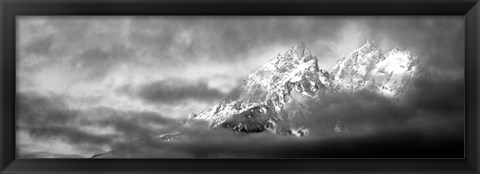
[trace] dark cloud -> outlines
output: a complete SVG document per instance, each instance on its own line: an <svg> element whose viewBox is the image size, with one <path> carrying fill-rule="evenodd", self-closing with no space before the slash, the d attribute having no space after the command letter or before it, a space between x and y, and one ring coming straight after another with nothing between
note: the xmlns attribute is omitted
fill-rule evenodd
<svg viewBox="0 0 480 174"><path fill-rule="evenodd" d="M456 77L457 76L450 77L436 71L430 71L421 76L413 82L413 89L410 89L410 92L406 95L405 99L409 106L434 112L437 114L451 115L455 116L455 114L463 115L465 103L465 80L463 75Z"/></svg>
<svg viewBox="0 0 480 174"><path fill-rule="evenodd" d="M42 126L44 125L40 126L20 127L20 129L25 129L29 135L39 139L63 139L66 143L79 145L83 144L92 145L102 145L110 143L117 136L108 136L96 135L92 133L79 130L75 128L60 125Z"/></svg>
<svg viewBox="0 0 480 174"><path fill-rule="evenodd" d="M47 55L49 52L54 41L53 36L54 35L46 35L48 36L41 37L37 39L34 39L30 42L24 47L24 51L27 53L41 55Z"/></svg>
<svg viewBox="0 0 480 174"><path fill-rule="evenodd" d="M372 132L391 131L395 130L400 131L404 131L412 129L430 132L449 132L463 137L464 119L464 101L465 97L464 92L464 79L448 78L440 74L428 71L425 75L415 79L407 93L401 99L393 100L369 91L360 91L356 93L344 93L333 95L322 95L319 102L311 103L312 113L307 120L297 124L307 125L313 129L313 134L327 135L333 133L333 127L339 122L348 127L351 132Z"/></svg>
<svg viewBox="0 0 480 174"><path fill-rule="evenodd" d="M110 143L115 137L110 135L100 136L93 133L95 132L87 132L83 131L78 127L72 126L78 121L86 118L82 118L81 112L69 109L61 96L55 96L47 97L32 93L21 93L17 95L17 103L18 111L16 123L17 125L17 132L22 131L30 136L37 141L43 141L60 140L69 144L75 144L80 149L88 149L94 151L98 151L102 150L99 146ZM17 140L17 144L23 142ZM25 153L25 151L21 151L18 153ZM48 154L42 153L44 155Z"/></svg>
<svg viewBox="0 0 480 174"><path fill-rule="evenodd" d="M173 119L165 117L156 113L142 112L122 112L107 108L102 108L102 113L106 113L108 116L103 119L88 123L89 124L101 127L109 127L113 128L116 133L121 135L118 141L113 140L107 145L113 150L129 148L138 147L138 151L139 150L147 148L161 147L161 142L155 140L155 135L169 131L174 129L180 125L180 120ZM160 126L157 128L151 126L153 125Z"/></svg>
<svg viewBox="0 0 480 174"><path fill-rule="evenodd" d="M71 64L74 67L78 65L89 74L93 78L99 78L104 77L110 68L117 64L129 61L133 59L135 52L133 49L126 46L122 44L112 44L109 48L105 49L99 48L99 47L87 49L80 53L75 56Z"/></svg>
<svg viewBox="0 0 480 174"><path fill-rule="evenodd" d="M38 94L32 93L18 93L16 100L18 114L17 121L17 126L31 126L40 125L44 126L55 125L60 125L65 124L73 120L77 119L79 113L76 111L66 109L67 105L65 104L64 99L60 96L52 96L48 97L42 96Z"/></svg>
<svg viewBox="0 0 480 174"><path fill-rule="evenodd" d="M139 139L153 141L153 135L166 129L170 129L181 124L179 120L167 118L159 114L150 112L119 111L114 109L101 107L81 111L68 108L63 100L59 97L48 97L30 93L19 94L17 99L19 111L17 115L17 132L22 131L38 143L43 143L55 140L58 140L71 146L75 149L92 153L100 153L105 146L114 148L126 143L133 143ZM34 148L32 144L23 144L22 139L17 139L17 144L24 148L17 153L22 157L35 157L39 156L46 157L74 157L73 154L64 154L53 152L30 152L29 149ZM114 134L100 134L82 129L83 127L110 128L114 129ZM86 154L75 154L84 156ZM155 128L156 125L161 128Z"/></svg>
<svg viewBox="0 0 480 174"><path fill-rule="evenodd" d="M434 136L427 135L419 131L411 131L409 132L381 132L374 134L370 134L350 136L342 136L322 138L314 137L300 139L293 137L279 137L274 135L262 134L246 137L232 136L235 138L225 138L229 141L221 141L219 137L215 138L207 138L208 141L198 141L186 143L175 144L172 149L180 152L192 154L192 156L202 158L250 158L254 157L267 158L350 158L361 157L365 158L386 157L462 157L462 151L463 151L461 138L445 134L444 137ZM453 147L458 149L448 149Z"/></svg>
<svg viewBox="0 0 480 174"><path fill-rule="evenodd" d="M212 88L211 89L205 81L201 81L193 82L181 80L173 79L169 79L155 82L138 87L136 94L145 101L153 103L174 103L191 99L195 100L204 101L212 101L221 99L224 95L216 89Z"/></svg>
<svg viewBox="0 0 480 174"><path fill-rule="evenodd" d="M151 137L152 134L155 133L155 129L148 127L149 124L155 125L159 125L163 128L157 129L157 131L167 130L177 126L181 123L178 120L167 118L159 114L150 112L127 112L117 111L113 109L106 108L102 108L103 112L108 113L108 117L104 118L104 119L89 123L90 124L97 125L103 127L108 127L110 126L116 130L116 132L123 134L125 137L129 137L129 139L140 137Z"/></svg>
<svg viewBox="0 0 480 174"><path fill-rule="evenodd" d="M395 131L387 130L379 132L321 137L316 136L299 138L281 136L268 133L250 134L237 134L227 130L222 129L210 130L204 127L196 127L192 128L183 128L182 133L182 137L176 142L171 142L151 141L151 139L142 139L119 146L113 151L97 156L100 158L358 158L413 158L417 157L430 158L463 157L463 137L440 130L434 134L426 133L422 129L416 130L412 129L408 130Z"/></svg>

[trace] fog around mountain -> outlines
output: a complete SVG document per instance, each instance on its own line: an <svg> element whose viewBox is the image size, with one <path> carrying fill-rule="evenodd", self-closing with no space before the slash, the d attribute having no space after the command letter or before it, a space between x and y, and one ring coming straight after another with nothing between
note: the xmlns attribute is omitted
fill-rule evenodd
<svg viewBox="0 0 480 174"><path fill-rule="evenodd" d="M463 157L464 87L464 35L462 18L450 17L392 17L20 17L18 26L17 89L17 156L40 158L50 157L67 158L71 157L186 158L354 157ZM234 107L231 101L242 101Z"/></svg>

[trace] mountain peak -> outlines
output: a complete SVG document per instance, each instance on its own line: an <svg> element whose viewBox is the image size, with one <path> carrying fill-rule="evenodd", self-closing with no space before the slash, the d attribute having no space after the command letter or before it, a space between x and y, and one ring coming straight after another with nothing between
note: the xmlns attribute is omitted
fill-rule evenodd
<svg viewBox="0 0 480 174"><path fill-rule="evenodd" d="M368 38L366 42L367 43L371 43L376 44L376 41L370 38Z"/></svg>
<svg viewBox="0 0 480 174"><path fill-rule="evenodd" d="M272 59L266 64L261 67L255 72L249 75L244 81L244 89L250 91L254 88L263 87L260 89L265 89L270 90L274 89L279 90L279 87L284 85L288 81L297 81L300 79L305 78L306 74L315 74L319 71L318 64L318 59L312 55L310 51L306 48L306 44L302 42L297 45L290 48L287 52ZM313 78L313 76L309 75L308 78Z"/></svg>
<svg viewBox="0 0 480 174"><path fill-rule="evenodd" d="M312 55L310 51L306 48L306 44L304 42L292 47L286 52L271 59L257 70L247 76L239 87L239 97L234 101L228 102L221 102L210 110L199 113L196 118L205 119L210 121L212 127L223 126L230 126L234 129L240 129L244 131L252 131L250 127L243 127L235 122L230 122L234 119L244 117L239 115L249 116L260 113L264 114L268 113L268 117L274 120L280 119L280 110L284 109L286 103L291 100L291 93L295 91L299 96L308 97L313 97L320 88L326 86L321 83L319 75L325 75L319 72L318 63L318 59ZM250 117L241 119L248 119L249 121ZM260 128L265 129L262 125Z"/></svg>
<svg viewBox="0 0 480 174"><path fill-rule="evenodd" d="M295 46L290 48L285 54L280 56L279 58L281 58L287 61L293 61L297 60L300 61L307 62L313 59L315 59L317 58L313 56L310 51L307 47L305 42L300 42Z"/></svg>
<svg viewBox="0 0 480 174"><path fill-rule="evenodd" d="M336 85L340 88L349 89L358 89L362 88L365 84L364 83L370 71L374 68L377 63L381 61L385 58L375 41L369 39L363 46L358 49L354 51L348 56L339 61L334 67L331 74L337 81Z"/></svg>
<svg viewBox="0 0 480 174"><path fill-rule="evenodd" d="M369 39L368 38L366 42L362 47L361 46L359 50L366 50L363 52L369 52L373 50L377 50L379 49L378 45L377 45L375 40Z"/></svg>
<svg viewBox="0 0 480 174"><path fill-rule="evenodd" d="M303 42L299 42L295 47L295 48L300 49L305 49L306 47L306 43L302 41Z"/></svg>

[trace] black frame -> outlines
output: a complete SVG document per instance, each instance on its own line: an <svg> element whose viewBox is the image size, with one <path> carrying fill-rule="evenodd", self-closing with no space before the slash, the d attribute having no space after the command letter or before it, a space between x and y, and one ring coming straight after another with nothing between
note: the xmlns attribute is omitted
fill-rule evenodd
<svg viewBox="0 0 480 174"><path fill-rule="evenodd" d="M339 172L407 172L476 173L480 172L480 137L479 131L480 121L478 117L479 97L478 81L480 31L480 4L478 0L325 0L302 0L298 1L288 0L231 0L227 1L217 0L208 0L204 1L196 0L162 0L158 1L148 0L135 1L131 0L98 1L90 0L0 0L0 9L1 13L0 28L1 45L0 50L0 83L0 173L7 173L110 173L114 172L125 173L258 173L313 173L324 172L328 173ZM466 57L465 64L466 91L465 159L301 159L228 159L211 159L207 160L191 159L15 159L15 65L16 15L463 15L465 19L465 53Z"/></svg>

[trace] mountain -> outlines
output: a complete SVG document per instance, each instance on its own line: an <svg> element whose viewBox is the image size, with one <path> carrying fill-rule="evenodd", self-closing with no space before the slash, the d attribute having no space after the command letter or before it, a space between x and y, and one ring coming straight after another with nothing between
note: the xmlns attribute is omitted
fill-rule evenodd
<svg viewBox="0 0 480 174"><path fill-rule="evenodd" d="M195 114L191 114L186 120L186 125L191 120L204 120L210 123L210 128L224 128L243 133L253 133L267 131L281 135L305 136L309 134L309 129L301 126L293 124L293 120L305 119L309 112L308 104L318 99L321 93L354 92L360 90L370 90L384 96L394 98L401 97L411 84L412 79L416 76L419 62L417 58L412 56L408 50L396 48L386 54L382 53L376 42L368 40L363 46L338 61L331 72L318 68L318 58L313 56L304 43L294 46L284 53L272 58L257 70L245 78L238 89L239 95L231 97L220 102L208 110ZM346 132L337 124L333 129L337 132Z"/></svg>
<svg viewBox="0 0 480 174"><path fill-rule="evenodd" d="M417 69L419 64L418 58L411 55L410 51L404 49L396 48L384 55L375 42L368 40L367 43L360 48L354 51L348 56L341 59L334 67L332 71L332 75L334 79L334 88L337 90L347 90L354 91L367 88L383 95L391 97L399 97L404 93L410 84L410 82L418 73Z"/></svg>

